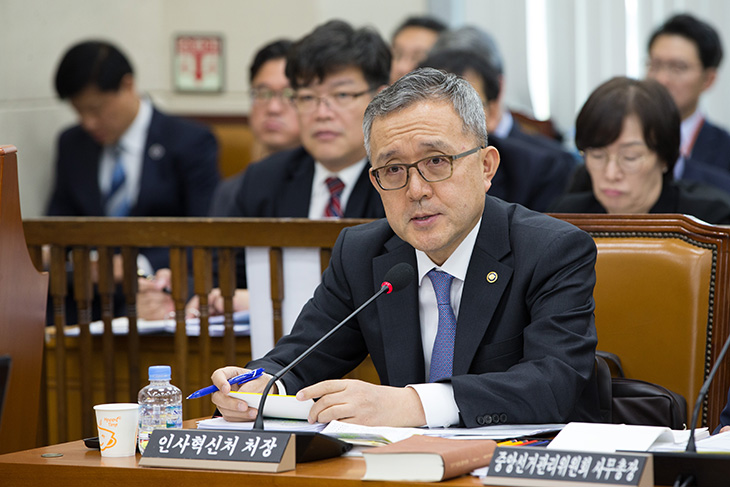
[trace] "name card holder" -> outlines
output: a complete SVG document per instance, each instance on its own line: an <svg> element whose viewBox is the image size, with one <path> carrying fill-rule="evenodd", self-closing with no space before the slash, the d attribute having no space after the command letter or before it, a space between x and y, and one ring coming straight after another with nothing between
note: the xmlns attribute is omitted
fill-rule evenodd
<svg viewBox="0 0 730 487"><path fill-rule="evenodd" d="M290 433L259 431L230 431L187 429L158 429L153 431L139 465L147 467L166 467L196 469L228 470L277 473L294 470L295 466L296 444L294 435Z"/></svg>
<svg viewBox="0 0 730 487"><path fill-rule="evenodd" d="M531 447L505 447L496 447L487 475L483 479L483 483L489 485L544 487L571 486L600 487L617 486L654 487L653 460L651 454L633 453L612 453L565 451Z"/></svg>

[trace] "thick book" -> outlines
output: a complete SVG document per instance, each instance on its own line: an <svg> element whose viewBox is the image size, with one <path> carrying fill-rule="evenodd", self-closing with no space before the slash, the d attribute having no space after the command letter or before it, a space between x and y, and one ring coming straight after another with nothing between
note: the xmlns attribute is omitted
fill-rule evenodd
<svg viewBox="0 0 730 487"><path fill-rule="evenodd" d="M415 435L406 439L384 446L367 449L362 453L366 463L366 470L363 480L421 481L427 482L440 481L466 474L477 468L489 465L496 446L495 440L461 440L419 435Z"/></svg>

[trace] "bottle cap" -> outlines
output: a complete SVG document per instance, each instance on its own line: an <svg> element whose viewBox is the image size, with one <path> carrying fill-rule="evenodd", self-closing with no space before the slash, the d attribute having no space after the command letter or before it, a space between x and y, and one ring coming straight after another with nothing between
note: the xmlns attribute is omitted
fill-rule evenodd
<svg viewBox="0 0 730 487"><path fill-rule="evenodd" d="M149 380L170 380L171 376L171 367L168 365L159 365L155 366L150 366L148 370Z"/></svg>

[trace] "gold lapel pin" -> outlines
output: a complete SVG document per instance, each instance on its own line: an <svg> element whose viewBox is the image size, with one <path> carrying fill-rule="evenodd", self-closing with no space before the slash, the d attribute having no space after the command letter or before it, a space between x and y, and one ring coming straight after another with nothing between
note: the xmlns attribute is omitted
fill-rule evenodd
<svg viewBox="0 0 730 487"><path fill-rule="evenodd" d="M496 282L498 278L498 274L494 271L492 271L487 274L486 279L488 283L492 283Z"/></svg>

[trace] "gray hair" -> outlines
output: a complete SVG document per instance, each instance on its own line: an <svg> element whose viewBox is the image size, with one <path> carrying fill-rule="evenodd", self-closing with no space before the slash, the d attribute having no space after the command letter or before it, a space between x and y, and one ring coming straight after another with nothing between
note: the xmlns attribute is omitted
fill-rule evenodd
<svg viewBox="0 0 730 487"><path fill-rule="evenodd" d="M369 158L371 158L371 152L370 141L372 124L377 117L384 117L390 114L407 108L420 101L444 101L450 103L462 121L462 133L474 135L481 145L488 145L485 113L481 99L473 87L465 80L453 74L427 67L417 69L399 79L392 85L380 92L370 103L365 112L363 121L364 143Z"/></svg>

